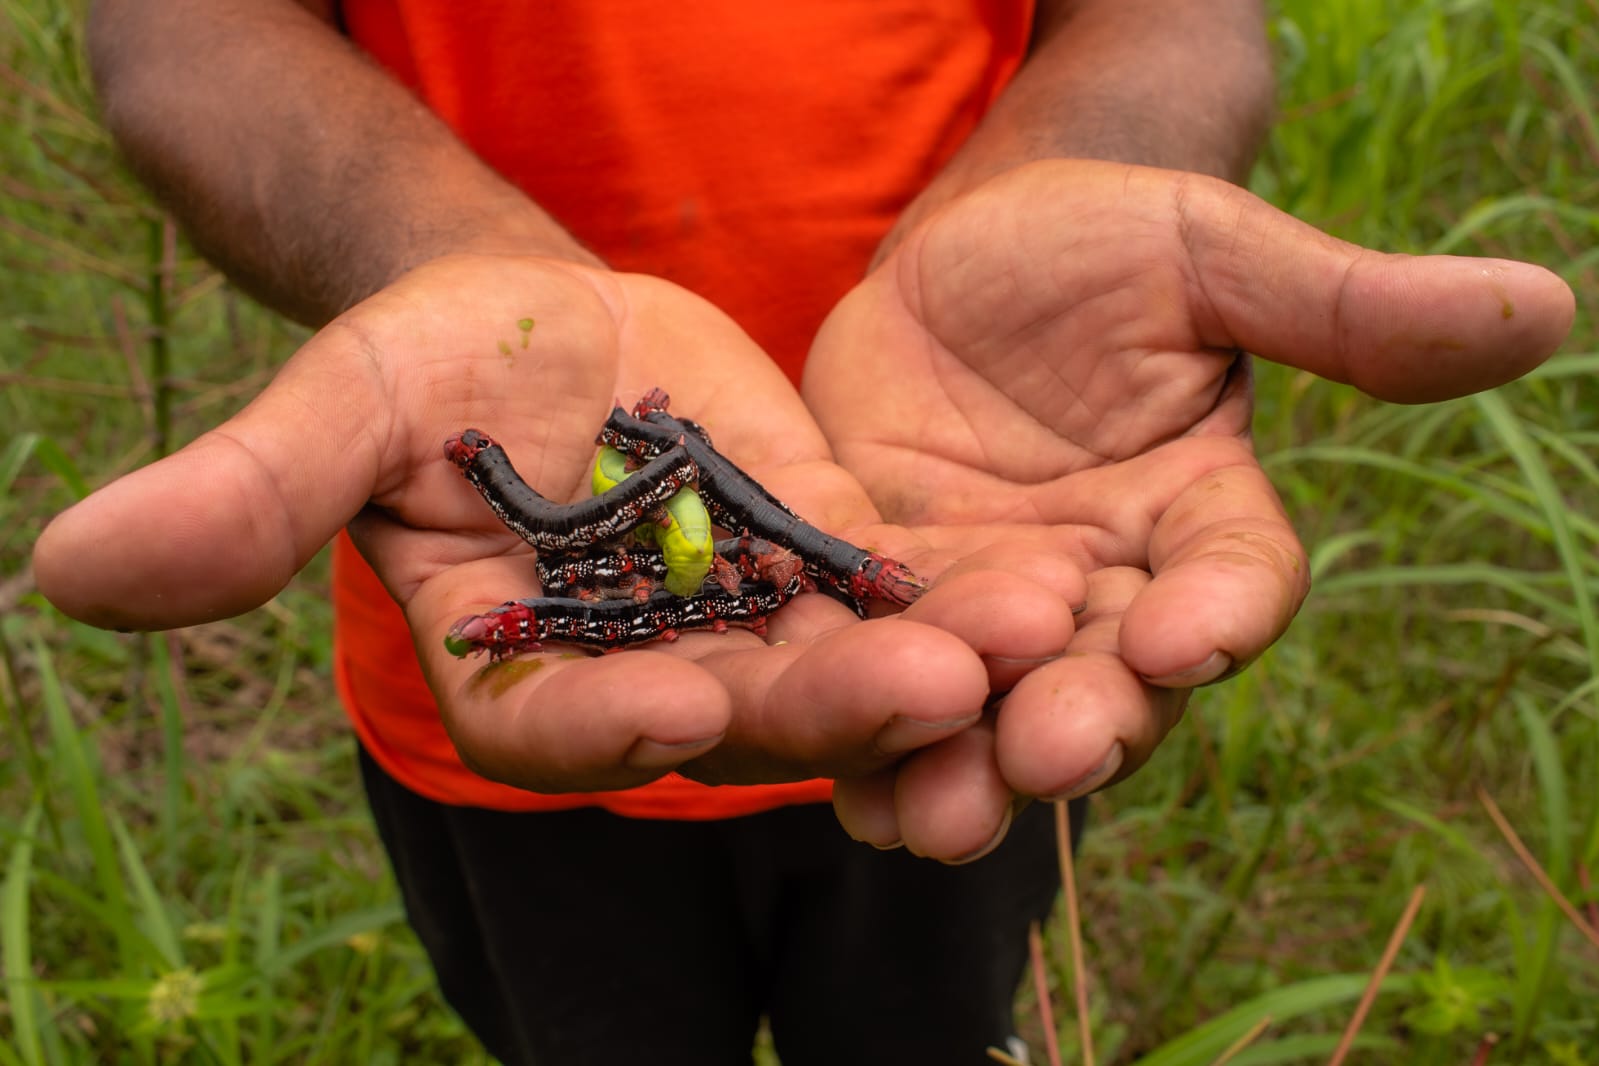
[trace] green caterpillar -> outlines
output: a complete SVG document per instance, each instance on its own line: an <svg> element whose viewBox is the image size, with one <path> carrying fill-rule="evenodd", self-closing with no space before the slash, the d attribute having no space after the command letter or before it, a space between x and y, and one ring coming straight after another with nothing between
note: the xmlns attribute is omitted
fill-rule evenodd
<svg viewBox="0 0 1599 1066"><path fill-rule="evenodd" d="M698 493L692 488L685 487L668 499L664 506L666 519L641 524L633 530L635 538L646 543L652 543L661 550L668 571L663 586L674 595L685 597L699 593L714 561L714 533L711 519ZM634 473L626 468L627 457L613 446L601 446L594 465L591 480L593 494L599 495L614 487Z"/></svg>

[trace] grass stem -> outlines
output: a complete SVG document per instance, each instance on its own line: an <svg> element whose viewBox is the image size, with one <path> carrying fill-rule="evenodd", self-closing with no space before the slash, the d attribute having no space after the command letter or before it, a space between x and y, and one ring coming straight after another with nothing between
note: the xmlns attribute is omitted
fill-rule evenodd
<svg viewBox="0 0 1599 1066"><path fill-rule="evenodd" d="M1406 936L1418 913L1426 892L1426 885L1418 885L1413 891L1405 909L1393 931L1378 963L1330 1061L1328 1066L1341 1066L1351 1049L1385 979L1389 973Z"/></svg>
<svg viewBox="0 0 1599 1066"><path fill-rule="evenodd" d="M1567 918L1590 943L1599 949L1599 929L1589 923L1558 887L1522 840L1490 795L1479 786L1476 791L1479 801L1501 834L1528 872Z"/></svg>
<svg viewBox="0 0 1599 1066"><path fill-rule="evenodd" d="M1061 1066L1057 1025L1048 986L1041 930L1037 921L1030 924L1028 941L1032 975L1045 1045L1047 1066Z"/></svg>
<svg viewBox="0 0 1599 1066"><path fill-rule="evenodd" d="M1066 913L1066 930L1070 947L1072 977L1083 1066L1094 1066L1096 1062L1087 990L1087 974L1081 929L1081 922L1068 805L1064 800L1054 803L1056 837Z"/></svg>

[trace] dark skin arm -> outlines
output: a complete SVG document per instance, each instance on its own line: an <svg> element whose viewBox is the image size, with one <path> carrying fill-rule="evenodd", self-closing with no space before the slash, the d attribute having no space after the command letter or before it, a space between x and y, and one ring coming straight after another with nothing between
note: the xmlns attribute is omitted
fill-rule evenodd
<svg viewBox="0 0 1599 1066"><path fill-rule="evenodd" d="M469 152L445 125L346 40L329 30L333 13L326 3L96 0L89 25L91 66L108 125L132 168L175 215L199 250L256 298L305 324L320 325L417 265L444 254L471 252L545 255L595 266L600 262L542 209ZM1039 159L1078 156L1187 170L1240 180L1267 128L1273 85L1261 3L1251 0L1205 5L1135 0L1042 0L1027 61L965 145L902 216L884 249L943 202L1016 165ZM238 121L242 106L255 112L251 122Z"/></svg>
<svg viewBox="0 0 1599 1066"><path fill-rule="evenodd" d="M551 217L472 154L443 123L317 15L292 2L97 0L89 24L88 47L105 120L133 170L175 216L197 248L255 298L305 324L320 326L414 267L448 253L532 254L596 267L602 264Z"/></svg>
<svg viewBox="0 0 1599 1066"><path fill-rule="evenodd" d="M1249 0L1199 4L1155 0L1042 0L1038 7L1031 46L1023 66L962 148L903 214L879 254L879 258L938 207L1011 168L1046 158L1085 158L1132 163L1201 173L1236 181L1243 180L1268 129L1275 87L1262 2Z"/></svg>

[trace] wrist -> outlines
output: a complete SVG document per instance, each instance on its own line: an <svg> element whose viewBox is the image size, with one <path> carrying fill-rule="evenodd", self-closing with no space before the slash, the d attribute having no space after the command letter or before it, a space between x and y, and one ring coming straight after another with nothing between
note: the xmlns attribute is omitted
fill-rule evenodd
<svg viewBox="0 0 1599 1066"><path fill-rule="evenodd" d="M259 301L307 325L320 326L417 266L449 254L479 252L530 254L598 266L598 260L532 201L465 148L441 120L325 23L291 1L237 0L196 5L138 0L99 0L89 22L91 63L106 123L131 167L176 218L197 250Z"/></svg>
<svg viewBox="0 0 1599 1066"><path fill-rule="evenodd" d="M444 212L435 212L416 201L416 212L390 228L386 239L373 233L373 244L381 250L377 261L354 273L348 285L318 310L329 319L425 264L456 256L516 256L609 271L606 263L518 190L508 185L486 194L480 185L466 202L456 198Z"/></svg>
<svg viewBox="0 0 1599 1066"><path fill-rule="evenodd" d="M1247 173L1270 124L1275 88L1262 8L1251 0L1209 6L1117 0L1040 1L1034 41L1024 64L966 143L906 209L881 246L873 264L882 260L922 219L1002 173L1045 159L1101 160L1201 173L1240 183Z"/></svg>

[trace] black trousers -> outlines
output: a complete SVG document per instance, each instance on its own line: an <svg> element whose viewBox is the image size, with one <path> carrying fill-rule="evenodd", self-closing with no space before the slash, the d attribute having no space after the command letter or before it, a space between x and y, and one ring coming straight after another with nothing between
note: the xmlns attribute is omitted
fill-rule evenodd
<svg viewBox="0 0 1599 1066"><path fill-rule="evenodd" d="M362 750L361 767L378 828L393 864L411 923L432 960L443 994L493 1055L509 1066L749 1065L756 1027L765 1015L784 1066L979 1064L1013 1032L1011 1003L1026 963L1026 929L1049 913L1059 886L1050 807L1038 803L1019 813L1005 842L986 858L962 867L943 866L899 851L881 852L847 838L827 804L798 806L720 822L635 821L597 809L525 814L446 806L420 797L393 780ZM1072 819L1080 830L1084 808L1077 804Z"/></svg>

